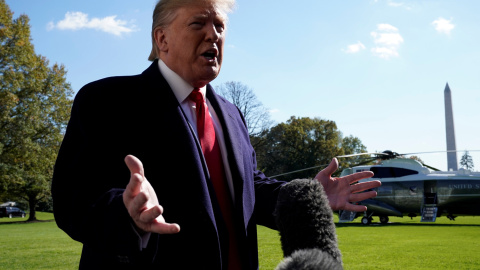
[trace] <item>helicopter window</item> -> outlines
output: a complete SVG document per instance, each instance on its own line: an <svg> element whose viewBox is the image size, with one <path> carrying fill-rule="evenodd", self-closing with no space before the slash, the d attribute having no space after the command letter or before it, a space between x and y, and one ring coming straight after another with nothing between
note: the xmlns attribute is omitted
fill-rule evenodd
<svg viewBox="0 0 480 270"><path fill-rule="evenodd" d="M378 188L378 193L381 194L392 194L393 192L392 186L381 186L379 187Z"/></svg>
<svg viewBox="0 0 480 270"><path fill-rule="evenodd" d="M386 178L401 177L409 175L418 174L418 171L403 168L391 167L371 167L370 169L374 174L376 179L377 178Z"/></svg>

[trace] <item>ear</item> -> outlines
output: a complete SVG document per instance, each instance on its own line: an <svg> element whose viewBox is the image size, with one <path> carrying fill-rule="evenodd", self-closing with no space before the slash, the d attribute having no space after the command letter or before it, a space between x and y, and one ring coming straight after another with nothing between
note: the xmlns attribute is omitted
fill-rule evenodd
<svg viewBox="0 0 480 270"><path fill-rule="evenodd" d="M154 30L154 38L159 51L158 54L160 54L160 52L167 52L168 50L167 34L168 32L167 30L160 27L159 27Z"/></svg>

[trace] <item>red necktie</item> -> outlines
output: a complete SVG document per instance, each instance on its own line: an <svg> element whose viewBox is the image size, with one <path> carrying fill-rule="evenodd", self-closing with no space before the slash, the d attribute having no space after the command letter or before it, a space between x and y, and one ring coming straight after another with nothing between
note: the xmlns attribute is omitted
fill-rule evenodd
<svg viewBox="0 0 480 270"><path fill-rule="evenodd" d="M225 222L229 233L229 245L228 270L241 269L241 267L233 220L233 206L228 187L226 182L222 159L218 142L216 139L213 122L208 111L207 105L203 96L199 89L196 87L188 97L196 103L197 125L197 130L199 139L205 159L207 164L211 179L222 213Z"/></svg>

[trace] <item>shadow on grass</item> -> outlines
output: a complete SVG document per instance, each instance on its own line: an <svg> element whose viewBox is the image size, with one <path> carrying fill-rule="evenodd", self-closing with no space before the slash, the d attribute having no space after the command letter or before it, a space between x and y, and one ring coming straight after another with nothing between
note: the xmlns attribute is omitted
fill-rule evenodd
<svg viewBox="0 0 480 270"><path fill-rule="evenodd" d="M15 224L27 224L34 223L49 222L53 222L56 220L52 219L48 219L50 220L38 220L30 221L26 220L14 221L1 221L0 219L0 225Z"/></svg>
<svg viewBox="0 0 480 270"><path fill-rule="evenodd" d="M375 227L396 226L414 226L423 227L427 226L438 227L480 227L480 224L447 224L430 222L418 223L414 223L394 222L390 222L386 224L378 223L372 223L368 225L365 225L361 223L356 223L353 222L349 223L335 223L336 227Z"/></svg>

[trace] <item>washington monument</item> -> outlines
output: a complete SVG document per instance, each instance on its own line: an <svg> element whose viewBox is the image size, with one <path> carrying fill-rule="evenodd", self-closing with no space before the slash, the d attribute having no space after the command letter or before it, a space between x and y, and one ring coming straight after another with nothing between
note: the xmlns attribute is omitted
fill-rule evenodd
<svg viewBox="0 0 480 270"><path fill-rule="evenodd" d="M451 93L448 83L447 83L444 91L445 107L445 116L446 132L447 154L447 159L448 171L458 171L457 162L456 143L454 125L453 113Z"/></svg>

